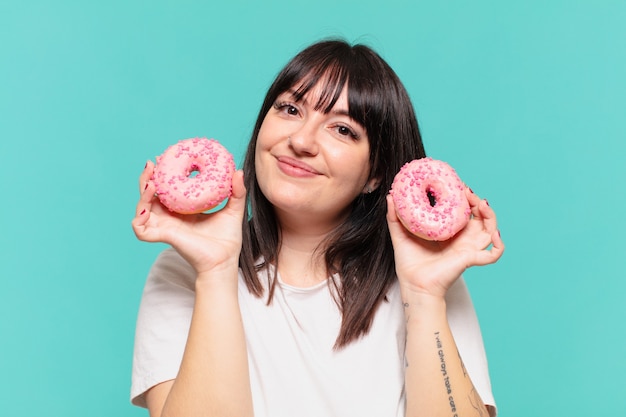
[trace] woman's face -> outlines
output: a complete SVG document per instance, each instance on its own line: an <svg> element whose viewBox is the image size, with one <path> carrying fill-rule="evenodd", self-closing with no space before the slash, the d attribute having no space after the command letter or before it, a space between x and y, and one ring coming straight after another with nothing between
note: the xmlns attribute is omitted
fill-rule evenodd
<svg viewBox="0 0 626 417"><path fill-rule="evenodd" d="M370 167L369 160L370 147L367 133L363 127L348 116L347 88L342 92L336 104L327 114L314 109L321 93L319 86L321 82L298 102L294 98L291 90L281 94L265 116L258 136L255 153L255 159L257 180L264 195L273 205L280 219L282 214L301 215L305 219L329 222L333 224L341 222L348 213L350 203L369 187L374 188L375 180L369 180Z"/></svg>

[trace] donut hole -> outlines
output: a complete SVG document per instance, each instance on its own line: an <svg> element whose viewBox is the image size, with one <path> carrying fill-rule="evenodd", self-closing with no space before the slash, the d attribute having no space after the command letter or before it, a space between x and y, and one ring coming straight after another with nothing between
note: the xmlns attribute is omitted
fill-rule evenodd
<svg viewBox="0 0 626 417"><path fill-rule="evenodd" d="M436 195L433 189L432 188L428 188L426 191L426 194L429 201L431 207L435 207L437 203Z"/></svg>
<svg viewBox="0 0 626 417"><path fill-rule="evenodd" d="M193 164L190 168L187 177L190 178L195 178L200 172L199 166L195 164Z"/></svg>

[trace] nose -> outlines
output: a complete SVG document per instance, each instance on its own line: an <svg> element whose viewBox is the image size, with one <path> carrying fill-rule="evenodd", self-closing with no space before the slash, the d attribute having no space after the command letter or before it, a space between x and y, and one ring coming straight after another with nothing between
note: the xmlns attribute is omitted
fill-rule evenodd
<svg viewBox="0 0 626 417"><path fill-rule="evenodd" d="M288 138L288 144L295 153L299 155L313 156L317 154L319 150L318 141L317 141L315 129L307 126L302 126L301 128L291 134Z"/></svg>

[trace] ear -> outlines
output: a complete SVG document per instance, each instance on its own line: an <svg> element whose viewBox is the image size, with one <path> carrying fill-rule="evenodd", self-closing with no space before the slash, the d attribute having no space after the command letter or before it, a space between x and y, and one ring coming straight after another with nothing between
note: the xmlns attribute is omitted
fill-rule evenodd
<svg viewBox="0 0 626 417"><path fill-rule="evenodd" d="M379 187L380 183L381 182L379 178L370 178L366 183L363 189L363 194L369 194L371 193Z"/></svg>

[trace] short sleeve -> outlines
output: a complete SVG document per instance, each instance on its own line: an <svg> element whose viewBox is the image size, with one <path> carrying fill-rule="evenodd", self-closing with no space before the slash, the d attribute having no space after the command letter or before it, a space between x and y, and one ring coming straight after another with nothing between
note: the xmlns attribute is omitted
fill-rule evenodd
<svg viewBox="0 0 626 417"><path fill-rule="evenodd" d="M460 355L467 371L470 376L475 387L483 402L489 406L491 417L495 417L497 413L495 401L492 392L486 355L482 336L478 320L468 289L464 280L460 278L448 291L446 296L448 321Z"/></svg>
<svg viewBox="0 0 626 417"><path fill-rule="evenodd" d="M168 248L158 256L148 275L142 296L136 327L132 370L131 401L134 405L146 407L144 395L147 390L160 383L176 378L178 373L186 343L195 299L195 271L175 250Z"/></svg>

